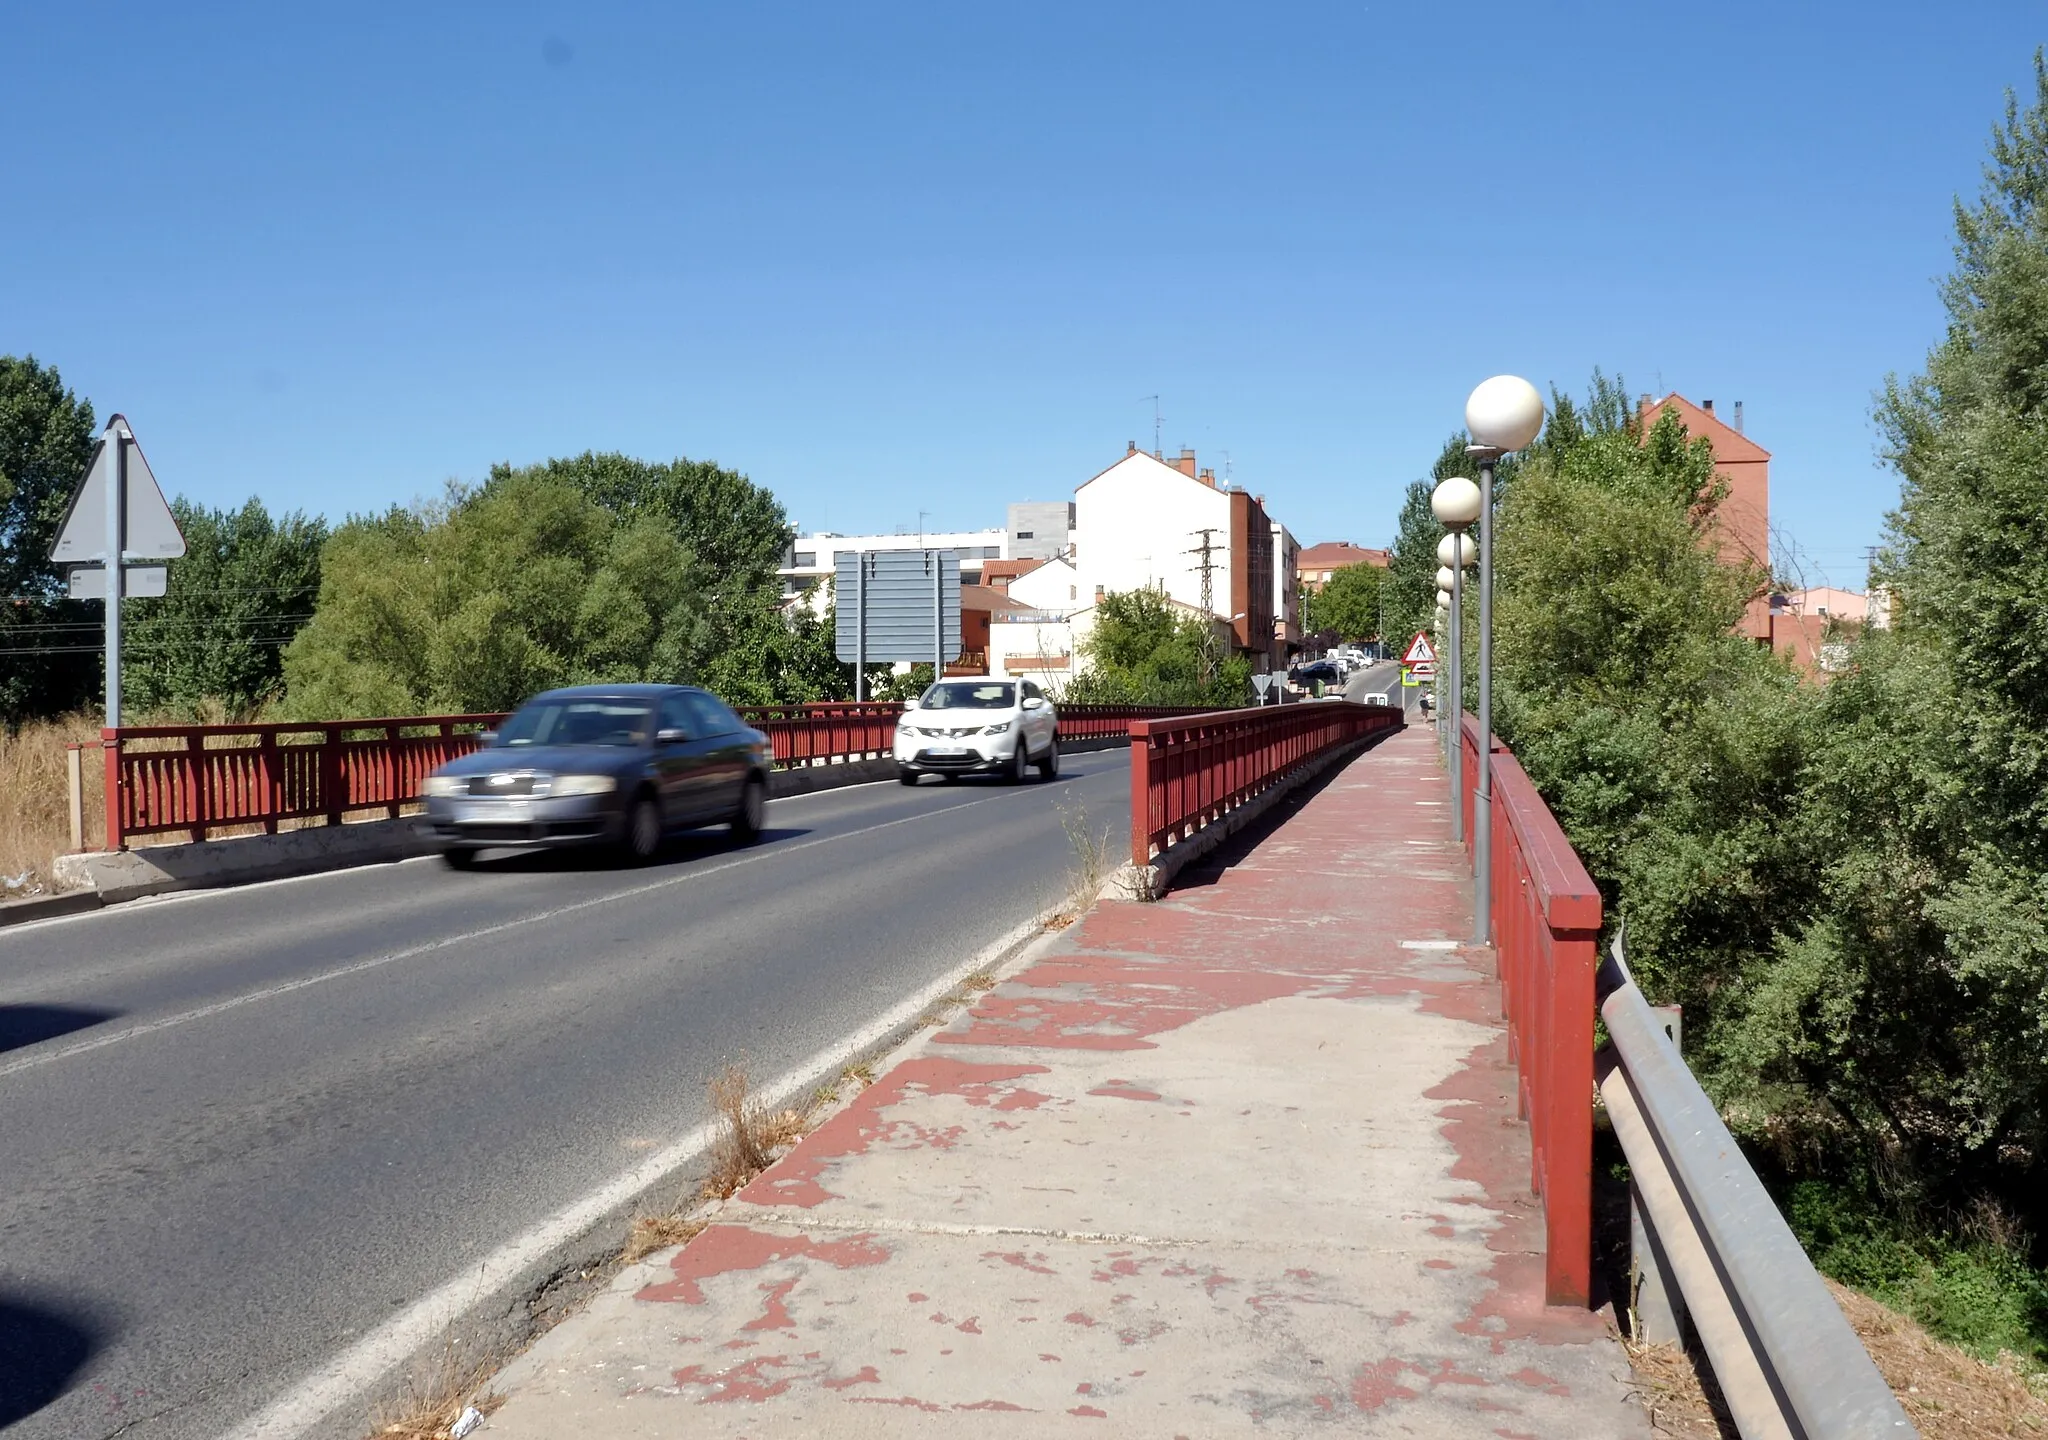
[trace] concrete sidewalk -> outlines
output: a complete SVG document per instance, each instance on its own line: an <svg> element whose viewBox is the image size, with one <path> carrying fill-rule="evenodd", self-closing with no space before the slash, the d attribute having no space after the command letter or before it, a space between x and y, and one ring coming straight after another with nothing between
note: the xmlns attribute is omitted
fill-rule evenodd
<svg viewBox="0 0 2048 1440"><path fill-rule="evenodd" d="M496 1382L507 1403L486 1425L491 1436L1373 1435L1547 1437L1649 1436L1623 1351L1597 1316L1541 1305L1541 1228L1487 952L1466 950L1470 905L1428 727L1414 727L1354 760L1237 864L1191 873L1163 904L1104 903L951 1025L927 1038L733 1202L690 1245L631 1268L584 1313L554 1330Z"/></svg>

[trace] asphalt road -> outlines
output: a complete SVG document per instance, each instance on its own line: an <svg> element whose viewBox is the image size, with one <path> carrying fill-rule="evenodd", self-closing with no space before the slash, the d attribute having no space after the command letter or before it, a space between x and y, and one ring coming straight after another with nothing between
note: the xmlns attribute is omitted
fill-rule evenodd
<svg viewBox="0 0 2048 1440"><path fill-rule="evenodd" d="M895 1005L1065 894L1074 857L1058 807L1084 810L1093 829L1127 833L1128 755L1069 755L1055 784L856 787L774 802L764 844L736 851L716 832L679 841L662 865L627 872L568 857L515 857L459 875L430 860L134 903L0 933L0 1430L15 1437L212 1437L231 1430L428 1292L476 1271L480 1257L706 1121L705 1080L736 1056L758 1077L779 1074ZM320 1433L362 1435L359 1405L330 1418Z"/></svg>

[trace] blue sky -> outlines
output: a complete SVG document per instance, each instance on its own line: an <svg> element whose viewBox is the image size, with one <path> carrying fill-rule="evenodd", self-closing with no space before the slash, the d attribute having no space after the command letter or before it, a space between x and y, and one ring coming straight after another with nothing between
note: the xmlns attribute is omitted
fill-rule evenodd
<svg viewBox="0 0 2048 1440"><path fill-rule="evenodd" d="M1503 370L1578 387L1596 364L1643 389L1746 404L1750 435L1774 452L1772 514L1821 575L1854 585L1898 485L1875 461L1870 397L1888 371L1916 368L1941 326L1932 282L1948 268L1952 197L1975 190L1989 129L2048 28L2039 3L1639 4L952 4L11 5L0 18L0 85L16 122L0 182L0 353L35 353L99 408L128 414L166 487L202 501L346 514L437 492L446 479L592 447L719 460L770 486L806 528L1000 525L1005 501L1060 496L1151 433L1158 393L1164 438L1260 493L1301 539L1387 540L1403 485L1431 461L1474 382Z"/></svg>

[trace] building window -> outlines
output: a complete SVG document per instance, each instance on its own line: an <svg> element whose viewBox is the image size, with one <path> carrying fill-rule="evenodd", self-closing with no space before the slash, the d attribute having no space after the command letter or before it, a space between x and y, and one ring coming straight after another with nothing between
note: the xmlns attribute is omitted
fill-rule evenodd
<svg viewBox="0 0 2048 1440"><path fill-rule="evenodd" d="M816 552L796 552L793 557L793 566L797 568L815 568L817 563Z"/></svg>
<svg viewBox="0 0 2048 1440"><path fill-rule="evenodd" d="M982 549L982 558L987 559L1001 559L1001 546L984 546Z"/></svg>
<svg viewBox="0 0 2048 1440"><path fill-rule="evenodd" d="M1035 538L1035 532L1031 531L1020 531L1015 533L1014 538L1018 540L1030 540Z"/></svg>

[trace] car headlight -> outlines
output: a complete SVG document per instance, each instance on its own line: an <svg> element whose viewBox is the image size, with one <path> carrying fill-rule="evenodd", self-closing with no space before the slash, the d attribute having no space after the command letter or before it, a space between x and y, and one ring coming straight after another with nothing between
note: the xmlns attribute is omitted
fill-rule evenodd
<svg viewBox="0 0 2048 1440"><path fill-rule="evenodd" d="M603 775L570 775L556 777L552 783L550 793L557 796L570 796L608 793L616 789L617 783L614 777Z"/></svg>
<svg viewBox="0 0 2048 1440"><path fill-rule="evenodd" d="M1010 730L1012 722L1004 721L987 726L983 733L991 735L997 735L1005 733Z"/></svg>
<svg viewBox="0 0 2048 1440"><path fill-rule="evenodd" d="M427 777L423 783L420 792L423 797L436 797L445 798L457 796L466 792L467 780L461 777L436 775Z"/></svg>

